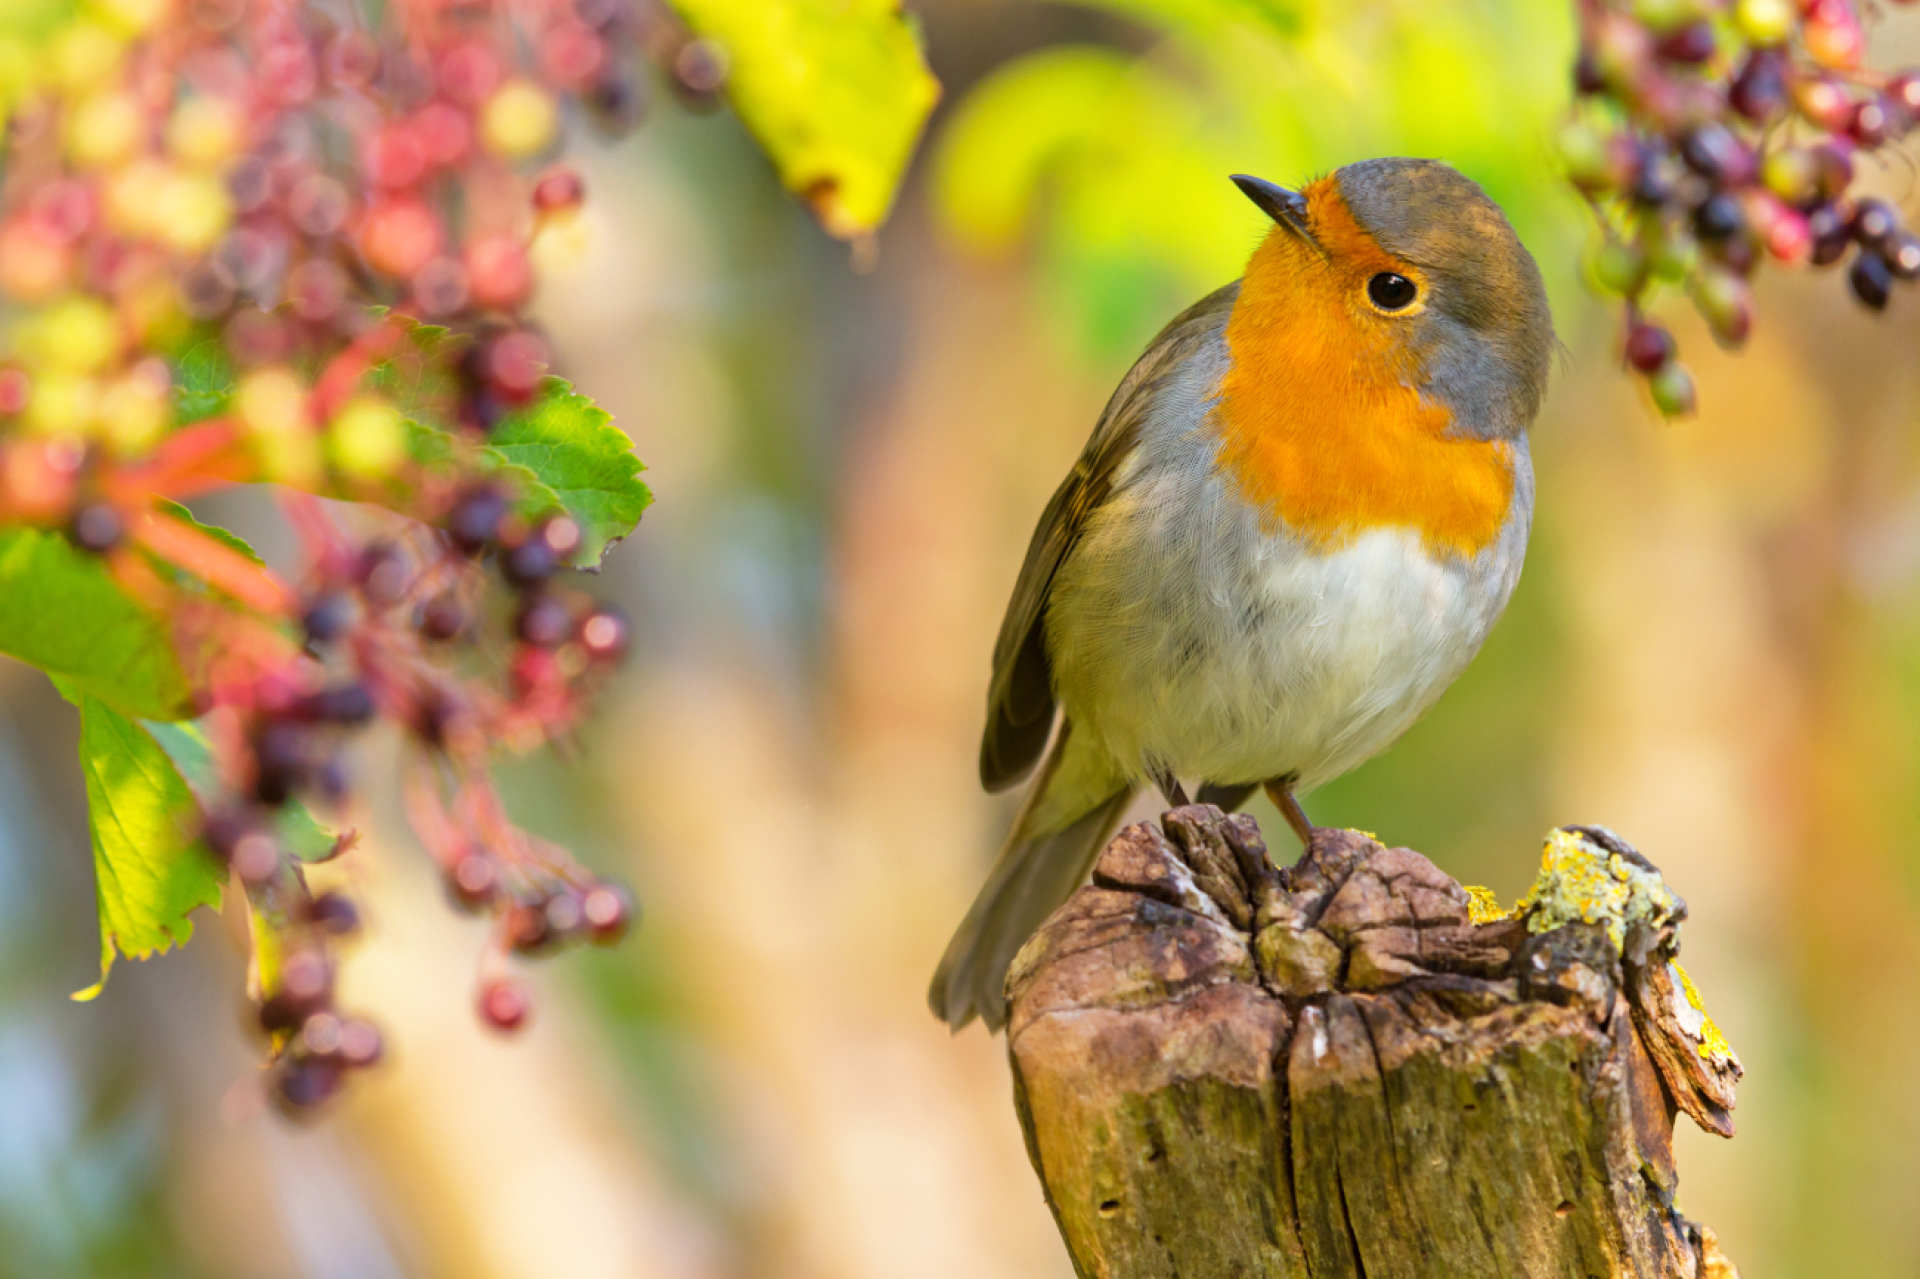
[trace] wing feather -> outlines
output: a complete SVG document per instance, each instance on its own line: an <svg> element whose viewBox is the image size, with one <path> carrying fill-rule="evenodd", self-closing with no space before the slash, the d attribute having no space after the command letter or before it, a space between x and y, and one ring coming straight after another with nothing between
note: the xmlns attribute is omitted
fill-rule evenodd
<svg viewBox="0 0 1920 1279"><path fill-rule="evenodd" d="M1216 338L1224 312L1230 311L1239 289L1238 281L1217 290L1174 319L1153 341L1113 393L1077 463L1050 500L1033 535L995 645L986 724L980 755L981 780L988 791L1002 790L1023 778L1040 758L1053 727L1055 704L1044 622L1051 587L1058 570L1094 512L1109 498L1140 438L1140 429L1161 385L1201 345Z"/></svg>

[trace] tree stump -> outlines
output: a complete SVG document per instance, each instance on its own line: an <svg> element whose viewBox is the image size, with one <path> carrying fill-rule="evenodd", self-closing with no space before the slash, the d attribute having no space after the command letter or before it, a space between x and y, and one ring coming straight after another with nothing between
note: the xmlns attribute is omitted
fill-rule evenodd
<svg viewBox="0 0 1920 1279"><path fill-rule="evenodd" d="M1550 835L1540 881L1511 913L1456 883L1420 854L1347 831L1323 830L1296 866L1275 870L1253 820L1196 804L1121 831L1103 852L1092 879L1024 947L1010 971L1008 1044L1027 1147L1079 1276L1105 1279L1273 1277L1380 1279L1735 1279L1711 1232L1677 1214L1671 1137L1677 1111L1727 1137L1740 1067L1674 960L1685 907L1640 854L1601 828L1566 828Z"/></svg>

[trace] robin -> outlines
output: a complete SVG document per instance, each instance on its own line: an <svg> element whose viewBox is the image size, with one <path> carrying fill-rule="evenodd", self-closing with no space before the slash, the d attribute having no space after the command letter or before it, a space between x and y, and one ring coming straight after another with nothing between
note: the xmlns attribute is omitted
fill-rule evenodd
<svg viewBox="0 0 1920 1279"><path fill-rule="evenodd" d="M1005 1022L1004 980L1015 952L1081 881L1141 785L1152 784L1175 806L1194 797L1233 810L1262 785L1305 843L1315 834L1298 798L1384 750L1408 729L1464 669L1505 607L1521 570L1534 497L1527 434L1542 400L1556 337L1538 267L1498 207L1477 184L1440 161L1392 158L1353 163L1296 191L1245 175L1232 180L1273 222L1242 275L1174 319L1119 384L1079 460L1041 515L998 637L979 769L986 789L999 792L1039 768L983 889L947 948L929 992L933 1012L957 1030L978 1014L994 1030Z"/></svg>

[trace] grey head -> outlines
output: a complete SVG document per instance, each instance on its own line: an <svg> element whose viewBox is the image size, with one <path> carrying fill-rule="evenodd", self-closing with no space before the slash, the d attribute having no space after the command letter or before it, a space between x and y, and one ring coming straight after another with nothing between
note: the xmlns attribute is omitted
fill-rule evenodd
<svg viewBox="0 0 1920 1279"><path fill-rule="evenodd" d="M1483 438L1515 438L1527 430L1540 408L1556 344L1550 310L1538 266L1500 209L1478 184L1441 161L1383 157L1339 168L1333 179L1353 218L1388 252L1415 267L1427 278L1429 291L1424 310L1406 318L1414 328L1410 343L1426 373L1422 392L1449 405L1457 428Z"/></svg>

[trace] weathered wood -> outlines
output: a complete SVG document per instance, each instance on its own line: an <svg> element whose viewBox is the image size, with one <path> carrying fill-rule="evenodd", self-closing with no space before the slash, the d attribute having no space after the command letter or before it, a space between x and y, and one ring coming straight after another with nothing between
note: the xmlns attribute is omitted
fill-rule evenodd
<svg viewBox="0 0 1920 1279"><path fill-rule="evenodd" d="M1671 1127L1678 1111L1727 1136L1739 1066L1673 961L1685 908L1644 859L1605 830L1574 828L1553 834L1540 881L1512 914L1491 910L1423 857L1350 832L1325 831L1295 867L1275 870L1253 821L1198 804L1123 830L1102 854L1092 881L1059 910L1014 960L1008 1037L1020 1123L1077 1273L1090 1279L1273 1277L1379 1279L1735 1279L1712 1234L1675 1211Z"/></svg>

